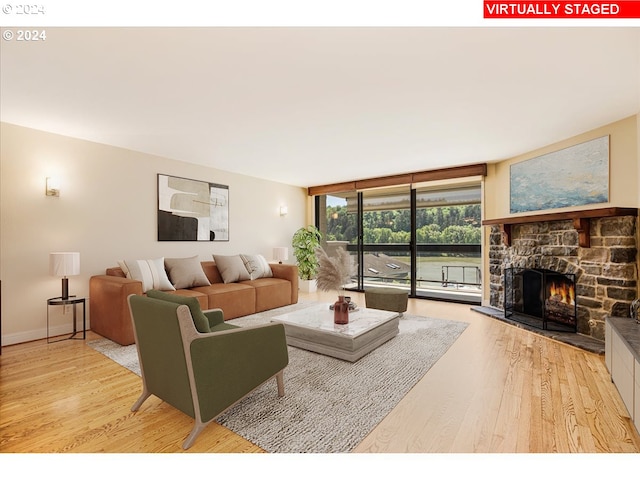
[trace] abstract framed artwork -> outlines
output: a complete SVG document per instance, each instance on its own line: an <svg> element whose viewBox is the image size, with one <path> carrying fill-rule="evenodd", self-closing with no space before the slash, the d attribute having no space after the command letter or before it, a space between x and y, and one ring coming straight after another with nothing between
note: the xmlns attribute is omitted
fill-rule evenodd
<svg viewBox="0 0 640 480"><path fill-rule="evenodd" d="M158 231L158 241L229 241L229 187L224 185L172 176L168 175L158 174L158 215L157 219Z"/></svg>
<svg viewBox="0 0 640 480"><path fill-rule="evenodd" d="M609 202L609 136L604 136L512 165L510 169L510 213L516 213Z"/></svg>

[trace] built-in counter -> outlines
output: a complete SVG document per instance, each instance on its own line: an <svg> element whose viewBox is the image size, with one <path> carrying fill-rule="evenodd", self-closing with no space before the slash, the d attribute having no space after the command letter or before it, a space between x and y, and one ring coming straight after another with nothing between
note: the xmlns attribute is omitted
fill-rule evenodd
<svg viewBox="0 0 640 480"><path fill-rule="evenodd" d="M605 324L605 363L611 375L612 380L618 390L625 405L638 431L640 432L640 325L634 319L621 317L607 317Z"/></svg>

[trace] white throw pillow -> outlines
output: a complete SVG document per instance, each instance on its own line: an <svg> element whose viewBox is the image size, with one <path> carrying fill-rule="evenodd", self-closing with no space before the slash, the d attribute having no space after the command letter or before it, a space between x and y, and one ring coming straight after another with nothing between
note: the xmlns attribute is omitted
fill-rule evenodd
<svg viewBox="0 0 640 480"><path fill-rule="evenodd" d="M144 260L126 260L118 261L119 266L121 267L127 278L137 280L142 282L142 287L144 293L151 289L164 290L176 290L168 279L164 264L164 257L156 259Z"/></svg>
<svg viewBox="0 0 640 480"><path fill-rule="evenodd" d="M250 280L250 275L245 267L240 255L227 256L219 255L213 255L214 260L222 278L225 284L245 280Z"/></svg>
<svg viewBox="0 0 640 480"><path fill-rule="evenodd" d="M250 275L251 281L258 278L273 277L273 274L269 264L265 258L261 255L252 255L242 254L240 255L247 270Z"/></svg>
<svg viewBox="0 0 640 480"><path fill-rule="evenodd" d="M170 280L176 289L185 289L201 286L209 286L210 282L204 272L198 256L194 256L187 258L165 258L164 263Z"/></svg>

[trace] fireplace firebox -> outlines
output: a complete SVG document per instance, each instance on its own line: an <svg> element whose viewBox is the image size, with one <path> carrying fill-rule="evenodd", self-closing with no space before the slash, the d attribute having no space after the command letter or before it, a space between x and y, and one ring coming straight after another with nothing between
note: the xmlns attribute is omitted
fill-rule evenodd
<svg viewBox="0 0 640 480"><path fill-rule="evenodd" d="M576 279L574 274L561 273L546 269L509 267L504 271L504 316L518 322L546 330L569 332L577 332L577 320Z"/></svg>

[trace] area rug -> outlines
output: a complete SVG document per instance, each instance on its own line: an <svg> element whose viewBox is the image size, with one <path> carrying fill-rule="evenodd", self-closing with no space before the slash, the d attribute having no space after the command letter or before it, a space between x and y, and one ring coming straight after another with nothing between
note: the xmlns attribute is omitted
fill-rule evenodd
<svg viewBox="0 0 640 480"><path fill-rule="evenodd" d="M285 397L278 398L275 379L270 380L221 416L216 421L265 450L274 453L330 453L349 452L359 444L366 436L397 404L451 346L468 325L464 322L429 318L406 314L399 321L400 334L354 363L348 362L289 346L289 363L284 373ZM87 342L90 346L123 366L140 375L135 345L123 347L105 339ZM309 302L302 303L229 321L241 326L268 323L273 316L310 306Z"/></svg>

